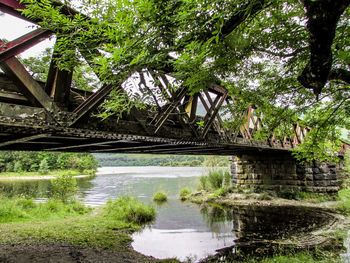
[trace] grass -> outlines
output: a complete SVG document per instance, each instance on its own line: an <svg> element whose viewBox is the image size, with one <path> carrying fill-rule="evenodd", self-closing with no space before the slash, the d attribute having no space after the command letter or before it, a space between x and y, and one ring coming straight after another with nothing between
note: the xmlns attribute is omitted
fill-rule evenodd
<svg viewBox="0 0 350 263"><path fill-rule="evenodd" d="M344 189L343 189L338 192L339 200L340 198L341 203L340 203L336 206L336 210L341 213L345 214L349 214L350 212L350 189L348 188Z"/></svg>
<svg viewBox="0 0 350 263"><path fill-rule="evenodd" d="M107 218L111 218L114 220L119 220L139 225L145 224L150 222L154 220L156 215L156 209L152 206L146 205L142 203L137 199L133 197L127 196L123 196L114 201L110 200L106 204L104 216Z"/></svg>
<svg viewBox="0 0 350 263"><path fill-rule="evenodd" d="M303 251L305 252L294 253L296 254L282 255L277 255L272 257L260 259L256 260L258 259L251 258L244 261L238 261L236 262L255 263L259 262L264 263L276 263L274 262L283 263L313 263L317 262L319 263L323 262L326 263L339 262L339 258L332 254L327 256L323 254L314 256L312 252L307 251Z"/></svg>
<svg viewBox="0 0 350 263"><path fill-rule="evenodd" d="M158 202L163 202L167 201L168 198L165 192L161 190L158 190L154 195L153 197L153 201Z"/></svg>
<svg viewBox="0 0 350 263"><path fill-rule="evenodd" d="M21 172L1 172L0 175L0 179L3 177L34 177L53 176L60 176L68 174L73 176L82 175L80 174L86 174L90 175L94 174L95 171L93 170L86 170L82 173L82 172L76 169L72 170L50 170L47 174L43 174L37 171L38 172L29 172L25 171Z"/></svg>
<svg viewBox="0 0 350 263"><path fill-rule="evenodd" d="M217 170L210 170L208 174L208 175L200 177L200 183L198 188L204 190L215 190L219 189L223 187L229 187L231 184L231 177L229 171L223 170L224 169L219 169Z"/></svg>
<svg viewBox="0 0 350 263"><path fill-rule="evenodd" d="M28 218L29 221L20 214L11 217L5 216L9 220L3 221L0 225L0 243L11 243L9 244L24 243L60 242L76 246L82 246L96 248L117 250L127 250L132 240L129 234L141 228L144 223L149 222L155 218L155 209L140 203L137 199L129 197L122 197L114 201L110 200L104 207L95 209L91 214L92 209L84 207L84 213L78 212L74 212L74 208L66 209L69 213L62 214L57 206L61 206L66 207L62 203L58 205L48 204L47 207L53 207L53 210L48 209L44 210L53 216L42 216L46 213L41 213L37 216ZM37 207L44 206L41 204L36 204L30 201L20 200L12 200L18 208L26 212Z"/></svg>
<svg viewBox="0 0 350 263"><path fill-rule="evenodd" d="M319 193L314 193L298 191L284 190L278 194L279 197L291 200L301 200L308 201L316 203L330 201L335 201L339 200L339 198L335 193L334 195Z"/></svg>
<svg viewBox="0 0 350 263"><path fill-rule="evenodd" d="M191 193L191 191L187 188L183 188L180 190L179 199L183 201L184 200L186 200Z"/></svg>
<svg viewBox="0 0 350 263"><path fill-rule="evenodd" d="M20 222L31 221L38 221L55 219L59 219L81 215L91 212L91 208L86 207L81 204L77 202L61 203L63 202L50 200L49 202L45 203L36 203L30 199L20 198L14 199L2 198L0 204L0 223Z"/></svg>

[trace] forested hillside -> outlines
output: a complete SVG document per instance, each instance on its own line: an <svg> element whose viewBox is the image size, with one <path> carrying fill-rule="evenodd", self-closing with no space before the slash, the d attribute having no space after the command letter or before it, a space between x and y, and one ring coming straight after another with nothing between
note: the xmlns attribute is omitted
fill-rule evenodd
<svg viewBox="0 0 350 263"><path fill-rule="evenodd" d="M27 172L45 171L59 169L75 169L81 170L97 169L98 164L93 155L88 153L67 153L51 152L9 151L0 151L0 172L20 172L29 171Z"/></svg>
<svg viewBox="0 0 350 263"><path fill-rule="evenodd" d="M193 166L202 166L208 163L216 166L220 164L225 167L228 163L228 157L224 156L223 157L215 156L217 157L209 156L199 156L177 155L158 155L136 154L93 154L99 162L101 166Z"/></svg>

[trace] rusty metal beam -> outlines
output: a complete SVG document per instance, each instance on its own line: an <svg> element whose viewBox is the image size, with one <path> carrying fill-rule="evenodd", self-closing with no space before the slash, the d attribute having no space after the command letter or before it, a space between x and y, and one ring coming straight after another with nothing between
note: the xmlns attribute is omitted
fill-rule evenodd
<svg viewBox="0 0 350 263"><path fill-rule="evenodd" d="M50 134L37 134L39 135L35 135L21 138L8 141L1 143L0 142L0 147L2 147L14 144L22 143L35 140L41 138L46 138L50 136Z"/></svg>
<svg viewBox="0 0 350 263"><path fill-rule="evenodd" d="M17 55L37 44L46 39L53 33L49 31L41 29L37 29L16 39L8 43L1 42L0 47L0 63L4 62L5 60L9 58Z"/></svg>
<svg viewBox="0 0 350 263"><path fill-rule="evenodd" d="M169 116L176 108L179 104L184 96L185 96L187 91L186 88L182 88L173 98L172 102L170 104L166 105L164 111L160 113L157 117L154 122L154 124L156 127L155 133L157 133L163 125Z"/></svg>
<svg viewBox="0 0 350 263"><path fill-rule="evenodd" d="M175 144L154 144L150 145L146 145L133 147L127 147L117 148L109 149L97 150L93 152L105 152L122 151L135 150L137 149L140 153L140 151L149 149L158 148L158 147L160 148L172 146L177 145Z"/></svg>
<svg viewBox="0 0 350 263"><path fill-rule="evenodd" d="M110 144L119 143L119 141L106 141L102 142L90 143L74 145L69 146L65 146L53 148L47 149L49 151L57 151L73 149L80 148L95 146L101 146Z"/></svg>
<svg viewBox="0 0 350 263"><path fill-rule="evenodd" d="M29 22L34 22L34 21L22 15L20 11L18 10L25 9L25 6L18 1L14 0L0 0L0 10L3 12L19 18L25 20Z"/></svg>
<svg viewBox="0 0 350 263"><path fill-rule="evenodd" d="M74 124L80 119L89 111L95 107L97 107L108 94L113 90L114 86L110 85L105 85L99 90L91 95L91 96L87 98L87 100L77 107L73 112L73 113L72 117L70 121L70 125Z"/></svg>
<svg viewBox="0 0 350 263"><path fill-rule="evenodd" d="M221 106L225 100L227 95L227 93L226 93L222 95L220 100L216 106L215 110L212 112L209 118L205 124L205 126L202 133L203 138L206 137L206 136L208 132L210 127L215 119L216 118ZM213 105L217 104L215 100Z"/></svg>
<svg viewBox="0 0 350 263"><path fill-rule="evenodd" d="M41 86L37 83L27 71L17 58L12 57L0 64L0 66L4 71L8 75L13 77L17 81L22 92L27 97L29 101L34 102L34 104L40 104L52 117L59 112L59 108L53 103L49 97L45 92ZM0 42L1 45L1 39Z"/></svg>

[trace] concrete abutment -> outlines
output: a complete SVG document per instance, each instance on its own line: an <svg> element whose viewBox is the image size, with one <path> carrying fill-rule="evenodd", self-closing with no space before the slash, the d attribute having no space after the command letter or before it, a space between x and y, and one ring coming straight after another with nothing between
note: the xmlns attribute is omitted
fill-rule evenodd
<svg viewBox="0 0 350 263"><path fill-rule="evenodd" d="M231 165L232 185L236 187L249 187L260 188L268 190L281 191L285 190L330 193L334 193L340 190L343 176L343 163L316 162L300 164L289 152L283 153L256 153L242 154L231 157Z"/></svg>

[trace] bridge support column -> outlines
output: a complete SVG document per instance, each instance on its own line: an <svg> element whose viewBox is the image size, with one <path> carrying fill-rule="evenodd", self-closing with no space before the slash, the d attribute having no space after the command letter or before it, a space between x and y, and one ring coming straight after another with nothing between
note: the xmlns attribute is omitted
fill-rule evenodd
<svg viewBox="0 0 350 263"><path fill-rule="evenodd" d="M275 191L288 190L314 192L327 192L329 193L336 192L340 189L343 173L343 166L342 162L337 163L317 162L302 164L298 163L289 153L251 153L247 154L243 154L231 157L231 165L232 185L238 187L252 187Z"/></svg>

